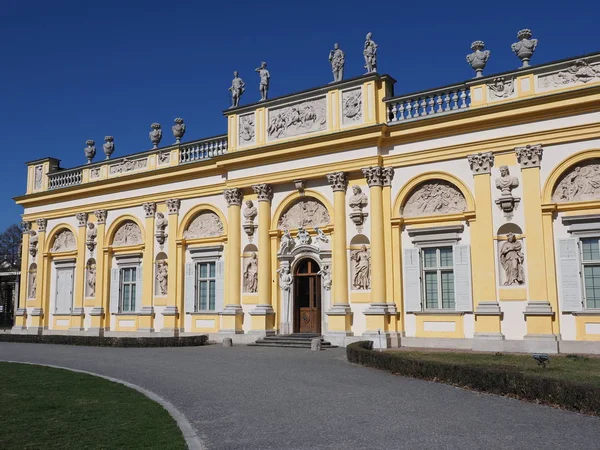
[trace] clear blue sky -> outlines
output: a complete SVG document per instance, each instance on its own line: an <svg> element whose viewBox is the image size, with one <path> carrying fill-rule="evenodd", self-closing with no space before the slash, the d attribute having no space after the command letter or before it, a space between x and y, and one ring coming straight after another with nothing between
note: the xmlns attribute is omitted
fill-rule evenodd
<svg viewBox="0 0 600 450"><path fill-rule="evenodd" d="M517 68L520 64L509 48L521 28L530 28L540 43L531 63L537 64L600 50L598 23L600 7L591 2L573 4L554 0L542 2L402 1L262 1L130 0L91 2L84 0L0 0L0 41L3 63L0 69L0 140L2 160L0 182L0 231L19 220L22 211L11 199L25 192L26 161L49 156L60 158L64 168L85 163L83 151L87 138L96 140L99 158L104 135L114 135L117 156L150 149L148 134L151 122L160 122L165 127L163 145L172 143L170 128L175 117L184 117L188 127L186 141L226 132L222 110L229 106L228 90L234 69L248 84L241 105L259 100L257 66L266 60L272 76L269 96L274 97L325 84L332 80L327 56L335 41L346 53L345 79L364 73L362 51L365 34L370 30L377 45L379 71L397 78L396 95L463 81L474 76L465 59L473 40L483 39L492 54L485 73L490 74Z"/></svg>

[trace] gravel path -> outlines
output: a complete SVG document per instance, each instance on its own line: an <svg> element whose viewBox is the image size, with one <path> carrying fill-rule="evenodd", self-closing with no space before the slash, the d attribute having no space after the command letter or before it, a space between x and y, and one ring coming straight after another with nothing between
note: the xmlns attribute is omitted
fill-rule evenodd
<svg viewBox="0 0 600 450"><path fill-rule="evenodd" d="M445 385L394 376L371 369L346 363L343 349L328 350L317 353L302 349L209 346L205 347L133 349L0 343L0 359L51 364L95 372L136 384L165 398L187 417L208 449L336 449L580 449L600 449L600 419L515 400L472 392Z"/></svg>

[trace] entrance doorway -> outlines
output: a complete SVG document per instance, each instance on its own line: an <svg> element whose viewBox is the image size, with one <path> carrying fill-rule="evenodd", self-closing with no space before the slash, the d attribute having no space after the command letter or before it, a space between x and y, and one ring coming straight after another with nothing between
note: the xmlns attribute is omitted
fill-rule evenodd
<svg viewBox="0 0 600 450"><path fill-rule="evenodd" d="M321 333L321 279L318 273L320 268L317 262L312 259L308 258L303 260L297 265L294 275L294 332L299 333Z"/></svg>

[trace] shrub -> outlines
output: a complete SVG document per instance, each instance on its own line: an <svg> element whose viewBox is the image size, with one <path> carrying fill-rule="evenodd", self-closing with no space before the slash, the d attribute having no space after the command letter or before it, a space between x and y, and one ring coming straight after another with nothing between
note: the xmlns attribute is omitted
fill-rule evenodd
<svg viewBox="0 0 600 450"><path fill-rule="evenodd" d="M509 367L491 367L472 364L455 364L439 361L421 360L398 353L378 352L368 349L373 346L371 341L360 341L347 346L347 359L351 362L383 370L400 375L428 380L433 380L485 392L501 395L513 396L521 399L539 402L589 414L600 415L600 388L593 385L523 373Z"/></svg>
<svg viewBox="0 0 600 450"><path fill-rule="evenodd" d="M208 337L204 335L173 337L110 337L88 336L66 335L31 335L9 334L0 334L0 342L42 343L53 344L85 346L120 347L172 347L199 346L207 344Z"/></svg>

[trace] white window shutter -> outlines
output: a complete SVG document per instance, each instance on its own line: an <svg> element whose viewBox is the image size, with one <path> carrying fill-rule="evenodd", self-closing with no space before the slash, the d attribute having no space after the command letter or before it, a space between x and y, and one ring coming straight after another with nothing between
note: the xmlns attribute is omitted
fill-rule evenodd
<svg viewBox="0 0 600 450"><path fill-rule="evenodd" d="M215 275L216 275L215 283L216 287L215 294L215 310L220 312L223 308L224 304L224 263L223 258L219 258L216 262L216 271Z"/></svg>
<svg viewBox="0 0 600 450"><path fill-rule="evenodd" d="M56 277L56 289L55 308L55 312L60 313L64 313L65 311L64 302L65 304L65 298L64 298L66 294L65 289L66 285L65 280L65 270L64 269L60 270L57 270Z"/></svg>
<svg viewBox="0 0 600 450"><path fill-rule="evenodd" d="M67 293L68 291L68 311L71 312L73 311L74 294L74 269L70 269L72 270L69 270L67 279L69 283Z"/></svg>
<svg viewBox="0 0 600 450"><path fill-rule="evenodd" d="M196 292L196 272L194 263L186 263L185 268L185 287L184 291L185 297L185 312L194 312L194 308Z"/></svg>
<svg viewBox="0 0 600 450"><path fill-rule="evenodd" d="M119 305L120 283L120 270L117 268L111 268L110 291L110 314L114 314L119 312Z"/></svg>
<svg viewBox="0 0 600 450"><path fill-rule="evenodd" d="M403 262L404 270L403 282L404 286L404 297L405 307L407 312L418 312L422 310L421 303L421 280L420 257L420 253L419 249L405 249Z"/></svg>
<svg viewBox="0 0 600 450"><path fill-rule="evenodd" d="M581 270L578 244L578 240L574 238L559 238L557 242L559 262L559 290L562 308L562 311L569 312L577 312L583 310L583 302L580 270Z"/></svg>
<svg viewBox="0 0 600 450"><path fill-rule="evenodd" d="M135 311L140 311L142 308L143 282L142 284L142 268L143 267L140 266L136 267L136 286Z"/></svg>
<svg viewBox="0 0 600 450"><path fill-rule="evenodd" d="M470 250L470 245L453 245L453 252L454 276L455 304L456 311L472 311L472 288L471 273Z"/></svg>

